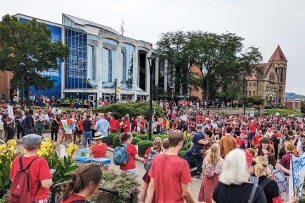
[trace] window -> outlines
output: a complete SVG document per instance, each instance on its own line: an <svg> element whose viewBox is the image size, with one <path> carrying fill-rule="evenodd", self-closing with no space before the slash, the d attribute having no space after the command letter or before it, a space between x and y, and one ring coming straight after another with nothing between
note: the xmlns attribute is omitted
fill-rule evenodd
<svg viewBox="0 0 305 203"><path fill-rule="evenodd" d="M253 91L253 95L255 95L255 91Z"/></svg>

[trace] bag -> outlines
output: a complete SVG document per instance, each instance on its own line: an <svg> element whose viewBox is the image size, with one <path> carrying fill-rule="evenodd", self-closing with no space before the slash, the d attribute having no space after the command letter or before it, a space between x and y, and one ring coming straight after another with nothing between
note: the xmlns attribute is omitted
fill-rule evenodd
<svg viewBox="0 0 305 203"><path fill-rule="evenodd" d="M286 191L287 184L286 186L286 178L283 172L279 169L278 165L277 163L275 169L271 166L270 165L268 166L271 170L274 175L274 180L277 182L279 190L280 194L281 193Z"/></svg>
<svg viewBox="0 0 305 203"><path fill-rule="evenodd" d="M23 168L22 160L22 156L23 155L19 156L20 169L16 174L14 178L10 192L9 198L9 202L12 203L33 203L34 201L35 196L37 193L40 186L40 184L39 184L35 194L34 196L31 196L31 179L29 171L29 169L32 163L39 158L34 158L28 165L26 168Z"/></svg>
<svg viewBox="0 0 305 203"><path fill-rule="evenodd" d="M214 175L214 167L210 166L206 166L204 170L204 175L208 178L212 178Z"/></svg>
<svg viewBox="0 0 305 203"><path fill-rule="evenodd" d="M156 150L151 150L151 151L148 155L148 156L145 169L147 170L145 171L149 171L150 167L151 169L152 162L154 157L159 154Z"/></svg>
<svg viewBox="0 0 305 203"><path fill-rule="evenodd" d="M113 156L114 164L117 165L126 165L128 160L127 146L129 145L122 144L120 145L119 145L114 149Z"/></svg>
<svg viewBox="0 0 305 203"><path fill-rule="evenodd" d="M257 186L259 185L255 184L254 184L250 194L250 196L248 200L248 203L252 203L257 189Z"/></svg>

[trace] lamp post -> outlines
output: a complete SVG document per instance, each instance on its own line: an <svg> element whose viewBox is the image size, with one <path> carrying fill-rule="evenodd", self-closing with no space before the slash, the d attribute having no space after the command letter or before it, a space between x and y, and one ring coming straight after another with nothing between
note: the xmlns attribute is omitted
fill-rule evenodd
<svg viewBox="0 0 305 203"><path fill-rule="evenodd" d="M117 79L115 79L115 92L114 99L114 103L116 103L116 102L117 98L116 100L117 92Z"/></svg>
<svg viewBox="0 0 305 203"><path fill-rule="evenodd" d="M152 54L151 56L147 57L149 63L150 69L150 84L149 101L149 140L151 140L152 134L152 107L153 91L153 78L152 76L153 72L153 68L155 60L155 58Z"/></svg>
<svg viewBox="0 0 305 203"><path fill-rule="evenodd" d="M20 74L21 78L20 85L20 96L21 100L20 102L21 108L22 108L24 101L24 68L25 64L22 62L19 64L20 68Z"/></svg>
<svg viewBox="0 0 305 203"><path fill-rule="evenodd" d="M172 126L171 118L172 120L172 113L173 107L174 93L174 87L172 87L174 86L170 87L171 93L170 108L170 119L169 117L170 121L170 130Z"/></svg>

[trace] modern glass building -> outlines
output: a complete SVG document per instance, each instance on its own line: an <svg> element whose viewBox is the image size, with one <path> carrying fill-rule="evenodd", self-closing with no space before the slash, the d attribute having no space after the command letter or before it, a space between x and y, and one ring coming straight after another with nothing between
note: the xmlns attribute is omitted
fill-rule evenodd
<svg viewBox="0 0 305 203"><path fill-rule="evenodd" d="M42 95L60 97L72 97L91 100L102 98L113 99L115 92L115 87L117 87L117 98L134 100L147 99L149 94L149 81L150 73L147 58L152 52L152 45L147 42L126 37L115 30L109 27L66 14L62 14L62 25L39 19L36 18L38 22L45 23L52 32L52 40L62 40L64 44L68 45L70 49L69 57L63 62L58 62L59 68L55 70L50 70L40 74L47 76L52 77L57 81L51 91L47 90L37 92L32 89L32 93L38 96ZM34 17L18 14L19 21L26 22Z"/></svg>

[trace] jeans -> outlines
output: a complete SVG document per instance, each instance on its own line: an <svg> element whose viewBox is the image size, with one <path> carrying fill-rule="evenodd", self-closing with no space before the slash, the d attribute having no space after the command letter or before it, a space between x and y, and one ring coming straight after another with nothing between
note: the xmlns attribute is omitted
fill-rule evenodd
<svg viewBox="0 0 305 203"><path fill-rule="evenodd" d="M52 126L51 129L51 140L55 140L55 143L57 141L58 133L58 126Z"/></svg>
<svg viewBox="0 0 305 203"><path fill-rule="evenodd" d="M249 146L247 147L251 147L252 145L252 139L255 135L256 134L254 131L253 133L249 133L248 136L248 144ZM253 147L255 147L254 145Z"/></svg>
<svg viewBox="0 0 305 203"><path fill-rule="evenodd" d="M83 141L85 142L83 142L85 149L87 146L88 140L89 138L89 145L91 145L92 137L92 131L83 131L84 140Z"/></svg>
<svg viewBox="0 0 305 203"><path fill-rule="evenodd" d="M197 171L198 173L202 173L202 163L203 159L202 154L198 154L200 155L196 155L196 157L193 157L197 159ZM190 161L191 163L190 157L191 157L193 152L195 153L199 153L199 150L197 150L193 148L193 149L188 150L185 154L185 158L187 161L190 167L191 165Z"/></svg>
<svg viewBox="0 0 305 203"><path fill-rule="evenodd" d="M106 143L107 137L103 137L102 139L102 143Z"/></svg>

